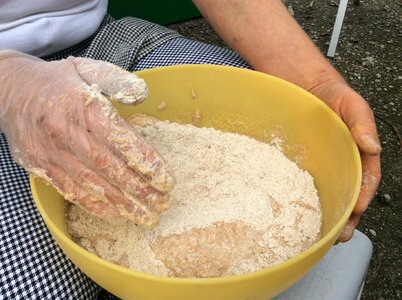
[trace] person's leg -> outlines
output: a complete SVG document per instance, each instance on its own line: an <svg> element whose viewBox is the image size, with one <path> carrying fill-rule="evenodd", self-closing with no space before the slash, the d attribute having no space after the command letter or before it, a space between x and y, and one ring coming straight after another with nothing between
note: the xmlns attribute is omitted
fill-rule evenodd
<svg viewBox="0 0 402 300"><path fill-rule="evenodd" d="M106 16L104 21L99 30L90 38L77 45L43 58L48 61L62 59L71 55L91 58L110 62L130 71L133 71L155 67L179 64L214 64L235 66L245 68L251 68L240 56L231 50L193 40L187 39L176 32L165 27L143 20L135 18L126 18L118 20L114 20L110 16Z"/></svg>
<svg viewBox="0 0 402 300"><path fill-rule="evenodd" d="M232 66L244 68L250 68L250 66L236 53L231 50L216 46L185 38L179 37L166 42L160 46L133 65L130 69L134 71L156 67L181 64L212 64Z"/></svg>
<svg viewBox="0 0 402 300"><path fill-rule="evenodd" d="M27 173L14 162L8 149L7 143L4 135L0 133L0 258L0 299L81 299L85 300L95 299L100 288L77 269L65 256L52 238L43 221L33 201L30 190Z"/></svg>

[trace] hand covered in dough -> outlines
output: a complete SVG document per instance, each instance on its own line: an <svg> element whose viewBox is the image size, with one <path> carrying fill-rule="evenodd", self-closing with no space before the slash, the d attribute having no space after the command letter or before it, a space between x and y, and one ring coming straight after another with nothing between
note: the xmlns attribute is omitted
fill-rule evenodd
<svg viewBox="0 0 402 300"><path fill-rule="evenodd" d="M147 145L143 138L119 116L105 95L112 99L128 104L133 104L143 101L147 95L147 88L143 80L128 72L112 64L85 58L70 57L62 61L46 62L41 59L10 50L1 50L0 55L0 128L5 133L13 156L17 163L31 173L44 179L52 185L68 200L97 215L112 218L122 216L142 226L153 227L158 223L160 213L169 207L170 203L167 192L171 190L174 184L174 179L169 173L163 160L154 149Z"/></svg>

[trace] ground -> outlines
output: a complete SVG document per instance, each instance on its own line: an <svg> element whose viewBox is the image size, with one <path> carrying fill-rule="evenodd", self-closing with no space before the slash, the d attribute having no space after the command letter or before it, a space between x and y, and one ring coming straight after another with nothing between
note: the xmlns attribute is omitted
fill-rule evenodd
<svg viewBox="0 0 402 300"><path fill-rule="evenodd" d="M389 299L402 299L402 225L402 184L401 180L402 168L402 143L401 138L402 120L401 85L402 87L401 56L401 17L402 5L400 1L394 0L379 1L373 0L361 0L359 5L353 5L353 0L349 3L335 57L331 62L345 77L349 82L370 104L374 112L383 149L382 156L382 180L376 197L362 219L358 229L367 235L373 243L374 251L364 288L362 299L388 300ZM287 0L286 4L291 7L297 20L324 54L327 50L337 10L338 1L328 0L317 1ZM187 37L221 46L225 45L202 18L174 24L169 26Z"/></svg>

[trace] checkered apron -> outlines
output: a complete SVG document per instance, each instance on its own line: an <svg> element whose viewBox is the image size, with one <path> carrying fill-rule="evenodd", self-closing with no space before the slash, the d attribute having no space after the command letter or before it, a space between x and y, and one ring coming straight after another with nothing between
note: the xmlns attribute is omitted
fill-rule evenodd
<svg viewBox="0 0 402 300"><path fill-rule="evenodd" d="M5 136L0 133L0 284L0 300L5 299L15 300L20 299L97 299L101 289L93 282L78 270L62 252L49 233L32 199L27 174L24 170L14 163L8 148ZM75 46L44 58L48 60L61 59L71 55L91 58L108 61L128 70L133 71L162 66L191 63L196 64L215 64L236 66L246 68L250 67L237 54L229 50L187 39L181 36L176 32L158 25L134 18L126 18L115 21L110 16L106 16L101 26L94 35ZM111 295L103 293L101 299L112 299Z"/></svg>

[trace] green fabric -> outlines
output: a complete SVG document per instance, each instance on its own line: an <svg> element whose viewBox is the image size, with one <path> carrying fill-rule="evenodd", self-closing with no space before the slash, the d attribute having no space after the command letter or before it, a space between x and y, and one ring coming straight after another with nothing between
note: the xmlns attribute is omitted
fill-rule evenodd
<svg viewBox="0 0 402 300"><path fill-rule="evenodd" d="M109 0L108 13L117 19L124 17L131 16L140 18L163 25L175 22L189 19L200 16L199 12L192 2L191 0L145 0L141 1L137 0L133 1Z"/></svg>

